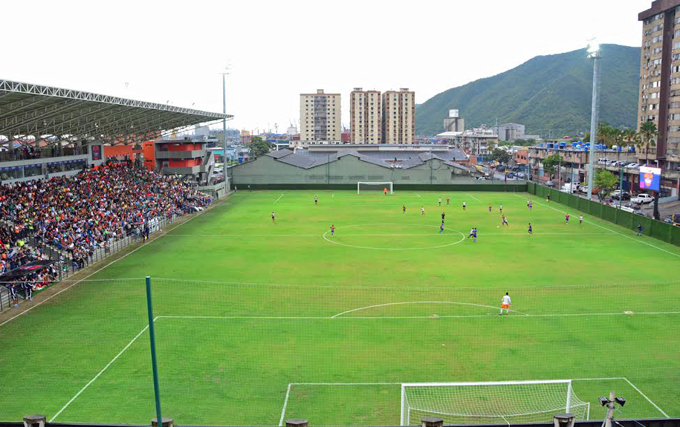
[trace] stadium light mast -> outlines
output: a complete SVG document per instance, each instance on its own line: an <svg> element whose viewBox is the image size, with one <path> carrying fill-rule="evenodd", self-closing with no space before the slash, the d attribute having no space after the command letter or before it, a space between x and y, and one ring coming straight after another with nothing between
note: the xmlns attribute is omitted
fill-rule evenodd
<svg viewBox="0 0 680 427"><path fill-rule="evenodd" d="M227 118L226 117L226 75L229 74L229 68L225 66L225 69L222 73L223 99L223 113L225 116L223 119L223 170L224 184L225 198L227 194L229 189L228 181L227 168L227 162L226 158L227 152L227 145L226 122Z"/></svg>
<svg viewBox="0 0 680 427"><path fill-rule="evenodd" d="M595 146L597 139L598 111L599 95L598 97L599 75L599 60L601 56L599 43L594 39L589 42L587 51L588 53L588 58L593 60L593 85L592 94L591 117L590 147L589 152L588 181L588 190L587 195L589 200L592 200L592 195L594 175L594 168Z"/></svg>

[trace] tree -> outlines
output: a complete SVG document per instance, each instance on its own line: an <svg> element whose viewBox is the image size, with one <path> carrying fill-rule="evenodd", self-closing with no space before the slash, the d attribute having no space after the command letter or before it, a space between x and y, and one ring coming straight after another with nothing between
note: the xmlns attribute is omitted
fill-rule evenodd
<svg viewBox="0 0 680 427"><path fill-rule="evenodd" d="M499 163L503 163L507 164L510 160L510 156L507 151L504 150L499 148L494 148L491 154L491 158L494 160L498 161Z"/></svg>
<svg viewBox="0 0 680 427"><path fill-rule="evenodd" d="M559 154L554 154L547 157L543 160L543 168L545 172L547 172L551 176L553 175L557 166L563 162Z"/></svg>
<svg viewBox="0 0 680 427"><path fill-rule="evenodd" d="M271 146L268 142L259 137L253 137L251 141L245 145L249 148L251 154L255 157L259 157L266 154L270 151Z"/></svg>
<svg viewBox="0 0 680 427"><path fill-rule="evenodd" d="M638 147L644 147L645 153L645 164L649 163L648 162L648 153L649 147L654 147L656 144L656 139L659 135L657 127L655 123L651 121L646 121L641 124L640 129L638 143Z"/></svg>
<svg viewBox="0 0 680 427"><path fill-rule="evenodd" d="M618 179L615 175L608 171L604 169L599 169L596 173L594 181L594 186L598 191L598 196L601 202L605 197L611 194L612 190L616 187Z"/></svg>

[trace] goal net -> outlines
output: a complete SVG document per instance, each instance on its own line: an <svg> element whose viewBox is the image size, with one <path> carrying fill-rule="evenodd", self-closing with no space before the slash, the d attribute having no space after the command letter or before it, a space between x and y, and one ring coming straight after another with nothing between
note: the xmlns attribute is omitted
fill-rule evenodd
<svg viewBox="0 0 680 427"><path fill-rule="evenodd" d="M389 194L393 194L393 182L357 182L357 194L369 192L383 192L386 188Z"/></svg>
<svg viewBox="0 0 680 427"><path fill-rule="evenodd" d="M524 381L457 383L402 383L401 400L401 425L418 425L424 417L438 417L443 419L445 424L510 424L552 421L553 415L559 413L573 413L577 420L589 420L590 404L579 400L572 390L571 380L554 380L552 381Z"/></svg>

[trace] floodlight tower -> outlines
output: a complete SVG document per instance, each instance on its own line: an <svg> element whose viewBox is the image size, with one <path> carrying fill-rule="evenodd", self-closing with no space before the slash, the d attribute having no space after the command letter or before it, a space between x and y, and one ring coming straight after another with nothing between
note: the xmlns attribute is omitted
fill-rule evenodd
<svg viewBox="0 0 680 427"><path fill-rule="evenodd" d="M592 94L591 117L590 147L589 152L588 181L588 191L587 195L589 200L592 200L592 195L594 171L595 146L597 139L598 113L599 99L598 93L599 79L599 60L601 57L599 44L594 39L589 42L587 51L588 53L588 58L593 60L593 85Z"/></svg>
<svg viewBox="0 0 680 427"><path fill-rule="evenodd" d="M227 149L226 116L226 75L229 74L229 67L225 67L225 69L222 73L223 93L223 113L225 116L223 119L223 157L222 155L223 165L224 190L225 198L229 190L227 171L227 162L226 158L227 154Z"/></svg>

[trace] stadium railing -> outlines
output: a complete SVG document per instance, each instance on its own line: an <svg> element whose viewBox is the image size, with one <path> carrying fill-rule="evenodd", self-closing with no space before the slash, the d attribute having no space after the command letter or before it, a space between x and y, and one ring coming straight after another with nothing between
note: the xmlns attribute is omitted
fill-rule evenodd
<svg viewBox="0 0 680 427"><path fill-rule="evenodd" d="M50 259L55 261L57 265L58 274L56 279L53 284L64 280L86 268L115 254L131 245L143 241L143 235L132 232L121 239L112 239L106 242L104 246L97 249L89 256L84 260L84 265L80 265L73 259L67 251L59 249L51 245L43 243L33 236L26 236L27 244L34 248L40 248ZM174 215L170 218L159 217L157 223L150 232L150 236L162 230L176 221L180 216ZM4 286L0 286L0 312L11 307L9 293ZM19 294L20 299L25 295Z"/></svg>
<svg viewBox="0 0 680 427"><path fill-rule="evenodd" d="M637 229L638 224L641 224L643 228L643 234L675 245L680 246L680 228L651 218L628 212L609 206L554 189L533 183L527 183L528 193L544 198L550 195L552 201L578 210L587 214L633 230Z"/></svg>
<svg viewBox="0 0 680 427"><path fill-rule="evenodd" d="M651 419L616 419L615 422L618 427L680 427L680 418L655 418ZM47 422L44 427L147 427L150 425L126 425L112 424L52 423ZM578 427L601 427L603 424L603 420L591 420L589 421L577 421L573 424ZM522 424L513 424L514 427L554 427L554 423L524 423ZM6 422L0 421L0 427L28 427L22 422ZM495 427L500 426L494 424L475 424L474 427ZM175 424L185 427L202 427L193 425ZM285 422L287 427L298 424ZM318 422L311 425L323 425L323 422ZM507 424L502 424L501 426L507 427ZM307 420L297 420L301 422Z"/></svg>

